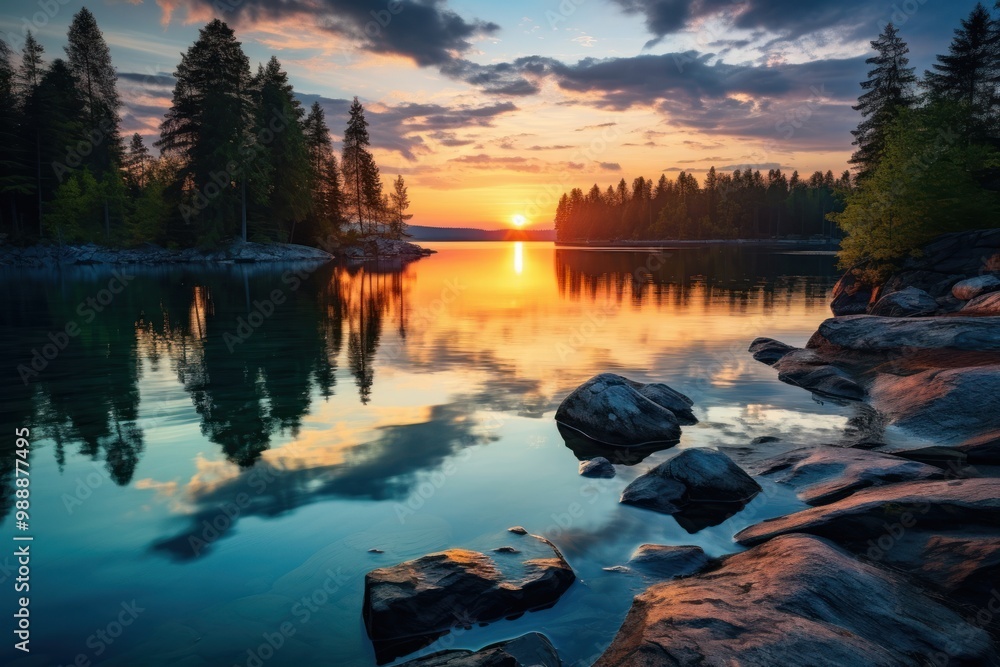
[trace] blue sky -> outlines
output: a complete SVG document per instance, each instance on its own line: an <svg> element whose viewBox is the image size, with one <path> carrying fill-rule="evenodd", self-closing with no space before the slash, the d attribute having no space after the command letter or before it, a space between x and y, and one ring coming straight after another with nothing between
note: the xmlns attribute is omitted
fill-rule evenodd
<svg viewBox="0 0 1000 667"><path fill-rule="evenodd" d="M197 37L198 28L214 16L232 24L254 66L276 54L305 102L321 101L335 135L341 134L348 100L357 94L369 110L377 157L385 174L406 176L419 223L499 227L521 212L536 226L550 227L554 198L560 190L691 170L700 178L709 166L843 171L851 150L849 132L859 120L851 108L865 74L869 43L891 19L911 46L912 62L921 73L950 42L953 31L975 2L824 0L806 3L795 0L564 0L485 2L450 0L101 0L84 4L95 14L110 46L126 104L125 129L153 139L173 85L170 77L182 53ZM16 50L27 25L34 30L50 58L61 56L67 25L82 5L76 0L5 1L0 28Z"/></svg>

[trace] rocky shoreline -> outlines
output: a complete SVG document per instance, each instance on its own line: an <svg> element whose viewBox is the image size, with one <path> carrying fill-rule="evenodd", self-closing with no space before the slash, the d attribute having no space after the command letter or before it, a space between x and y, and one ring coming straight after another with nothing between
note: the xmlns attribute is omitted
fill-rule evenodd
<svg viewBox="0 0 1000 667"><path fill-rule="evenodd" d="M250 242L232 241L216 249L204 250L193 248L173 250L150 244L129 248L110 248L94 244L70 245L0 246L0 266L35 268L72 265L122 265L217 264L288 262L327 262L337 260L356 262L391 260L409 262L435 253L410 242L380 238L363 238L356 243L335 248L332 253L318 248L294 244L265 244Z"/></svg>
<svg viewBox="0 0 1000 667"><path fill-rule="evenodd" d="M695 546L642 545L626 565L608 564L607 571L641 575L653 583L635 599L617 635L594 667L648 667L654 665L1000 665L1000 355L1000 256L1000 229L942 237L879 288L863 288L847 275L834 290L834 317L823 323L804 349L761 337L749 347L754 358L775 368L780 380L854 408L843 442L787 444L764 436L751 442L742 467L720 451L689 448L635 479L624 491L619 502L671 516L691 534L739 513L766 483L790 488L809 508L750 525L734 535L733 553L713 560ZM485 624L543 603L552 605L573 582L572 568L552 544L552 553L521 563L519 574L499 567L486 555L455 550L372 572L366 582L366 624L376 603L406 609L407 635L439 636L442 622L413 603L430 595L462 606L473 604L491 609L466 621ZM644 384L604 373L583 384L566 398L555 415L568 446L580 460L580 475L613 478L616 466L637 464L651 452L676 445L683 425L696 423L690 399L661 383ZM406 662L406 667L464 667L560 665L557 650L543 635L533 633L477 651L446 651ZM529 597L522 591L534 585L543 594ZM376 644L383 634L368 627Z"/></svg>

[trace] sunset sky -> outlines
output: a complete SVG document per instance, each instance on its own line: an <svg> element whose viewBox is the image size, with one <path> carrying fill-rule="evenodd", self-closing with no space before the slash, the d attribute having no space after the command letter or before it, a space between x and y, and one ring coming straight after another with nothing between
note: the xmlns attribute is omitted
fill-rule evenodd
<svg viewBox="0 0 1000 667"><path fill-rule="evenodd" d="M386 178L402 173L409 183L415 224L492 228L509 227L517 214L526 216L528 228L551 228L557 195L574 186L586 187L687 170L701 178L710 165L725 171L741 167L843 171L857 115L851 108L865 74L870 42L890 19L899 25L919 74L949 45L953 30L976 3L933 0L770 0L509 0L502 2L457 0L99 0L88 4L109 42L126 106L124 129L153 139L173 88L172 75L181 54L196 38L198 28L215 16L234 26L254 69L274 53L287 71L304 104L320 100L336 140L342 134L350 97L357 95L368 108L375 154ZM77 0L5 1L0 27L15 51L21 47L25 26L32 27L50 59L62 55L68 23L81 5Z"/></svg>

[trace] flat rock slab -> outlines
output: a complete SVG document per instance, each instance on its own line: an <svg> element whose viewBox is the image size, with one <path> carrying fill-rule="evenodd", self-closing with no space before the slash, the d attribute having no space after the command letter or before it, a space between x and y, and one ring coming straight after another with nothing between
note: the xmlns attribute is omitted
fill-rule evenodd
<svg viewBox="0 0 1000 667"><path fill-rule="evenodd" d="M897 318L860 315L831 318L822 323L819 328L819 334L833 345L856 351L878 351L897 350L905 347L927 349L950 349L970 351L989 351L1000 350L1000 317L967 317Z"/></svg>
<svg viewBox="0 0 1000 667"><path fill-rule="evenodd" d="M823 537L854 550L868 547L869 540L877 540L898 525L903 530L919 525L920 530L951 527L958 523L969 525L1000 526L1000 481L989 478L971 478L959 480L915 481L861 490L842 500L766 521L744 529L734 537L743 546L753 546L789 533L806 533Z"/></svg>
<svg viewBox="0 0 1000 667"><path fill-rule="evenodd" d="M806 535L788 535L726 559L717 570L653 586L636 598L616 638L594 667L633 667L719 665L770 667L777 665L856 665L895 667L901 665L934 664L943 658L956 665L996 664L1000 658L988 634L896 573L858 560L825 540Z"/></svg>
<svg viewBox="0 0 1000 667"><path fill-rule="evenodd" d="M374 570L366 574L363 617L380 664L420 648L455 627L487 623L553 605L574 581L575 575L559 551L546 539L526 534L516 545L518 553L495 553L491 556L459 548L432 554L394 566Z"/></svg>
<svg viewBox="0 0 1000 667"><path fill-rule="evenodd" d="M963 368L933 369L905 376L883 374L877 377L869 390L872 406L885 416L888 422L914 435L943 444L955 444L1000 431L1000 364ZM990 449L984 446L984 453Z"/></svg>
<svg viewBox="0 0 1000 667"><path fill-rule="evenodd" d="M1000 292L991 292L974 298L964 305L960 311L962 315L977 316L1000 316Z"/></svg>
<svg viewBox="0 0 1000 667"><path fill-rule="evenodd" d="M576 430L598 443L617 446L640 446L652 443L675 442L680 438L682 421L689 421L691 400L663 384L644 385L613 374L605 373L590 379L567 396L557 410L555 418L559 423Z"/></svg>
<svg viewBox="0 0 1000 667"><path fill-rule="evenodd" d="M561 663L555 648L545 635L533 632L511 640L490 645L478 651L458 650L444 651L403 663L398 667L560 667Z"/></svg>
<svg viewBox="0 0 1000 667"><path fill-rule="evenodd" d="M697 504L722 504L741 507L759 493L762 488L723 452L700 448L684 450L676 456L637 478L624 489L620 502L668 514L675 514Z"/></svg>
<svg viewBox="0 0 1000 667"><path fill-rule="evenodd" d="M840 500L864 488L916 480L941 479L945 474L936 467L886 454L863 450L832 446L812 446L793 450L762 461L755 467L759 475L795 489L799 498L810 505L823 505Z"/></svg>

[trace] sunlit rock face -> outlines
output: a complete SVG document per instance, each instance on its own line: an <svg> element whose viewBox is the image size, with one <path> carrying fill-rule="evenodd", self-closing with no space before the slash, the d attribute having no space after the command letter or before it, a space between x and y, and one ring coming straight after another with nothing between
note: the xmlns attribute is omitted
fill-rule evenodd
<svg viewBox="0 0 1000 667"><path fill-rule="evenodd" d="M636 598L620 632L594 667L646 667L657 665L739 664L744 665L912 665L914 656L946 656L958 664L994 664L1000 657L986 632L894 572L862 562L822 538L790 534L726 559L720 567L707 573L654 586Z"/></svg>
<svg viewBox="0 0 1000 667"><path fill-rule="evenodd" d="M936 300L923 290L913 287L908 287L880 298L870 310L870 314L878 316L899 317L915 317L933 315L938 311L939 306Z"/></svg>
<svg viewBox="0 0 1000 667"><path fill-rule="evenodd" d="M469 627L552 606L576 579L573 571L555 546L543 538L523 534L517 541L516 548L496 550L490 555L463 549L454 549L425 556L390 567L373 570L366 575L363 616L367 630L381 664L421 648L456 627Z"/></svg>
<svg viewBox="0 0 1000 667"><path fill-rule="evenodd" d="M663 384L656 383L646 384L635 382L614 374L605 373L590 379L567 396L557 410L555 417L558 422L579 432L599 443L615 446L639 446L654 443L677 442L681 434L681 425L697 422L691 410L691 399Z"/></svg>

